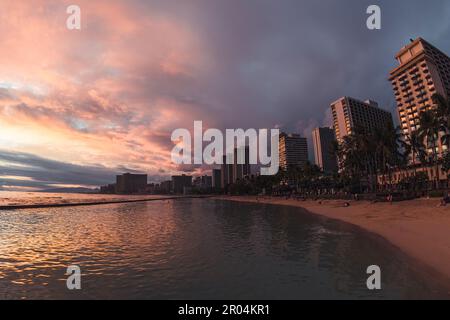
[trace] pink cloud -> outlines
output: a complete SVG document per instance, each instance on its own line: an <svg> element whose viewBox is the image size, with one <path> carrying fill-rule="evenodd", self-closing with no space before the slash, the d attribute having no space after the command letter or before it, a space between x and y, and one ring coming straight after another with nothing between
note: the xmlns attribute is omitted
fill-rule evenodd
<svg viewBox="0 0 450 320"><path fill-rule="evenodd" d="M70 31L65 28L66 2L35 0L27 3L20 1L1 1L0 30L6 30L0 41L0 52L7 52L0 57L0 114L0 140L8 150L33 153L37 155L78 164L100 164L111 167L123 166L149 172L158 172L162 168L169 173L178 169L170 163L170 132L179 127L191 127L194 120L205 119L201 106L185 97L185 88L193 81L195 73L202 68L202 60L206 57L202 44L189 27L164 16L143 14L135 7L116 1L77 1L82 10L82 31Z"/></svg>

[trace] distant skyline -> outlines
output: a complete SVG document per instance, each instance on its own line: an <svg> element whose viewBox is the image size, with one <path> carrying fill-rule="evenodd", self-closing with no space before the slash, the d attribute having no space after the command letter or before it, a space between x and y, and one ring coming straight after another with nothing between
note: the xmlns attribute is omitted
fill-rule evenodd
<svg viewBox="0 0 450 320"><path fill-rule="evenodd" d="M0 0L0 52L0 190L85 186L92 187L112 182L116 173L129 172L147 172L151 181L159 181L178 173L201 173L203 168L177 167L170 162L171 141L170 134L175 128L191 128L194 120L202 120L205 126L217 128L279 128L283 131L299 133L308 138L311 149L311 133L314 127L331 125L329 104L342 96L376 100L382 108L391 111L396 122L395 101L391 85L388 80L389 71L397 65L394 56L412 38L422 37L446 53L450 53L450 1L434 0L432 4L418 0L379 1L349 0L344 1L320 0L241 1L237 0L187 0L75 1L82 9L82 31L70 31L65 28L66 8L71 2L55 0L13 1ZM366 8L371 4L378 4L382 11L382 30L372 32L366 28Z"/></svg>

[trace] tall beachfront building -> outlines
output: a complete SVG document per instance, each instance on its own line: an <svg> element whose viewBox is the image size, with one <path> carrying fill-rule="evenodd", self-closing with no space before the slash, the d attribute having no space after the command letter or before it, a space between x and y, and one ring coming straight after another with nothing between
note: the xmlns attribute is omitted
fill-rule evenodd
<svg viewBox="0 0 450 320"><path fill-rule="evenodd" d="M331 104L331 107L333 119L333 126L336 138L339 143L342 143L344 137L351 134L356 128L360 128L368 132L372 132L376 128L386 127L388 124L393 125L392 114L389 112L380 108L379 107L377 102L371 100L361 101L357 99L349 97L342 97Z"/></svg>
<svg viewBox="0 0 450 320"><path fill-rule="evenodd" d="M221 169L213 169L212 172L212 187L218 189L222 188L222 178Z"/></svg>
<svg viewBox="0 0 450 320"><path fill-rule="evenodd" d="M223 155L223 163L221 166L221 186L222 188L226 188L228 185L233 183L234 181L233 172L234 172L233 168L233 164L227 164L227 159L226 155Z"/></svg>
<svg viewBox="0 0 450 320"><path fill-rule="evenodd" d="M239 149L237 148L234 149L234 156L233 173L234 181L232 182L235 182L251 175L251 169L249 155L249 150L250 152L249 146L246 146ZM244 157L238 161L238 160L240 156ZM240 162L240 164L237 163Z"/></svg>
<svg viewBox="0 0 450 320"><path fill-rule="evenodd" d="M324 172L329 173L337 172L338 168L337 163L337 159L335 154L333 154L333 144L335 140L335 134L332 128L325 127L323 128L315 128L312 132L312 139L313 143L314 151L315 164Z"/></svg>
<svg viewBox="0 0 450 320"><path fill-rule="evenodd" d="M396 56L399 66L391 71L389 79L392 83L397 104L399 119L403 133L407 136L419 129L419 116L422 111L432 109L434 106L432 99L433 94L438 93L445 97L450 97L450 58L444 53L421 38L417 38L398 52ZM438 152L441 153L447 148L439 143Z"/></svg>
<svg viewBox="0 0 450 320"><path fill-rule="evenodd" d="M221 167L221 185L223 189L230 184L235 183L239 180L241 180L251 175L251 168L249 156L249 148L250 147L246 146L239 149L237 148L234 149L234 163L230 164L227 164L226 159L227 159L226 155L223 155L223 163ZM238 161L238 160L241 155L244 158Z"/></svg>
<svg viewBox="0 0 450 320"><path fill-rule="evenodd" d="M279 165L283 170L287 170L287 168L296 166L303 167L307 163L308 159L308 150L307 139L302 137L297 134L291 134L281 133L279 139Z"/></svg>
<svg viewBox="0 0 450 320"><path fill-rule="evenodd" d="M183 174L184 175L172 176L171 185L171 191L176 194L185 194L192 186L192 176L190 176Z"/></svg>
<svg viewBox="0 0 450 320"><path fill-rule="evenodd" d="M136 174L126 173L122 175L117 175L116 178L115 192L119 194L131 194L140 192L145 190L147 186L147 174Z"/></svg>

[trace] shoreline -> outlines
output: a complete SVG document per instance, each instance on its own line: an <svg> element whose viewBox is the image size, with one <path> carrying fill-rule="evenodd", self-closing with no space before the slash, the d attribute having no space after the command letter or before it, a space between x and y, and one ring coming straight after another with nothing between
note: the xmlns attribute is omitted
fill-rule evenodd
<svg viewBox="0 0 450 320"><path fill-rule="evenodd" d="M303 209L312 214L347 223L380 237L410 257L428 275L438 280L450 292L450 207L438 207L439 200L418 199L395 203L372 203L365 201L323 200L319 202L311 200L303 201L282 198L247 196L217 196L212 199L251 203L289 206ZM350 207L344 207L344 202L350 202Z"/></svg>
<svg viewBox="0 0 450 320"><path fill-rule="evenodd" d="M205 198L209 196L203 196L199 195L197 196L172 196L153 198L134 199L118 200L91 201L84 202L60 203L54 203L40 204L38 203L34 204L12 205L8 205L0 206L0 211L15 210L35 209L44 208L55 208L68 207L89 206L93 206L113 204L120 204L133 203L146 202L168 200L182 199L195 198Z"/></svg>

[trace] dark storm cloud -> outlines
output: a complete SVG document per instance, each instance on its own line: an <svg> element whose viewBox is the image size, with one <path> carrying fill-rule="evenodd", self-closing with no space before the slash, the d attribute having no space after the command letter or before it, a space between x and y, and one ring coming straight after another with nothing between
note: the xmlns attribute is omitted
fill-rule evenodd
<svg viewBox="0 0 450 320"><path fill-rule="evenodd" d="M331 102L343 95L376 99L385 107L391 108L394 101L391 87L387 80L388 73L395 65L394 54L413 37L421 36L450 53L450 3L446 1L425 2L421 1L378 1L382 11L382 31L371 31L366 28L366 8L377 1L322 1L244 1L243 7L232 1L222 1L214 19L210 15L206 34L212 42L211 46L218 56L222 53L220 79L222 86L217 86L218 90L233 92L231 103L226 104L232 109L248 111L249 115L262 113L265 117L256 119L269 125L276 121L294 130L296 121L313 119L319 123L323 120L323 115ZM232 116L230 122L242 121L251 122L254 118ZM223 12L228 13L228 17L222 16ZM229 9L235 3L235 9Z"/></svg>
<svg viewBox="0 0 450 320"><path fill-rule="evenodd" d="M223 127L271 127L278 124L286 131L297 131L310 137L312 126L331 125L325 116L331 102L344 95L378 101L382 107L394 112L394 99L391 87L387 80L389 71L396 66L394 54L412 38L421 36L445 52L450 52L450 2L443 0L430 1L414 0L379 1L351 0L300 1L296 0L267 1L255 0L229 0L225 1L151 1L146 5L162 13L188 22L208 45L207 50L213 61L208 73L197 79L198 85L210 98L212 107L203 111L216 113ZM382 11L382 29L377 32L366 29L366 8L372 4L378 4ZM199 92L192 92L192 96L196 96Z"/></svg>
<svg viewBox="0 0 450 320"><path fill-rule="evenodd" d="M47 159L30 154L4 151L0 151L0 186L8 185L34 187L43 188L50 188L52 184L88 185L93 187L110 183L115 182L115 175L124 172L134 172L127 168L117 168L116 170L110 169L100 166L81 166ZM2 178L1 176L7 176L31 178L31 180L19 180L8 178Z"/></svg>

